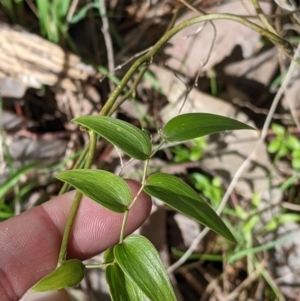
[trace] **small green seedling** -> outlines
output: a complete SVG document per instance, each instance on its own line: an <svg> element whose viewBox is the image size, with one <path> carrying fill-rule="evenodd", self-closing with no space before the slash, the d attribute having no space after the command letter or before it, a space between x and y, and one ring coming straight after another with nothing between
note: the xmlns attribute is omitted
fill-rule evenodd
<svg viewBox="0 0 300 301"><path fill-rule="evenodd" d="M190 174L189 178L196 189L207 199L211 202L212 207L216 210L220 203L223 195L224 194L224 190L222 186L222 180L220 177L216 176L211 179L202 173L196 172Z"/></svg>
<svg viewBox="0 0 300 301"><path fill-rule="evenodd" d="M174 155L174 162L180 163L181 162L192 162L199 161L201 158L203 154L203 150L207 147L207 143L206 142L205 137L201 137L190 140L188 145L184 146L185 145L177 145L171 148L171 150Z"/></svg>
<svg viewBox="0 0 300 301"><path fill-rule="evenodd" d="M299 171L300 169L300 141L298 137L288 132L283 126L273 123L271 127L275 134L275 138L269 143L268 148L269 153L275 154L275 162L281 159L286 158L291 162L291 165L294 170Z"/></svg>

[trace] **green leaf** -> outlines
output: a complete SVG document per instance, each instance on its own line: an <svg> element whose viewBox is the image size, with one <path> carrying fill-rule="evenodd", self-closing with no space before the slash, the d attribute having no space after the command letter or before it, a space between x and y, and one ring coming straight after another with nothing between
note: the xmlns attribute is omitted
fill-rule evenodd
<svg viewBox="0 0 300 301"><path fill-rule="evenodd" d="M252 196L251 203L254 207L258 209L261 202L260 194L256 191L255 191Z"/></svg>
<svg viewBox="0 0 300 301"><path fill-rule="evenodd" d="M298 138L292 135L288 137L285 143L287 147L291 150L300 150L300 142Z"/></svg>
<svg viewBox="0 0 300 301"><path fill-rule="evenodd" d="M281 214L283 213L278 213L278 215L274 217L273 218L270 222L269 222L263 227L268 231L273 231L277 229L280 225L288 223L298 222L300 221L300 217L299 214L289 213Z"/></svg>
<svg viewBox="0 0 300 301"><path fill-rule="evenodd" d="M174 292L167 274L161 261L158 253L154 247L145 237L138 235L131 235L124 240L123 243L116 245L114 249L115 258L120 267L123 271L139 288L151 301L160 301L164 300L169 301L177 301Z"/></svg>
<svg viewBox="0 0 300 301"><path fill-rule="evenodd" d="M74 286L80 283L84 276L84 266L80 260L72 259L65 262L59 267L36 283L31 290L33 292L42 292L59 290L68 287Z"/></svg>
<svg viewBox="0 0 300 301"><path fill-rule="evenodd" d="M59 179L73 186L82 193L99 204L107 208L112 211L121 213L126 211L128 205L131 203L132 199L131 190L123 179L109 172L101 170L68 170L70 171L65 171L56 176Z"/></svg>
<svg viewBox="0 0 300 301"><path fill-rule="evenodd" d="M248 215L246 211L239 205L238 204L235 208L236 216L241 219L244 220L246 220L248 217Z"/></svg>
<svg viewBox="0 0 300 301"><path fill-rule="evenodd" d="M177 116L171 119L165 126L162 131L162 135L166 140L170 142L179 141L183 141L203 136L209 134L216 133L229 130L255 129L247 125L236 120L226 117L212 114L202 113L190 113Z"/></svg>
<svg viewBox="0 0 300 301"><path fill-rule="evenodd" d="M292 157L295 158L300 158L300 149L296 149L292 151Z"/></svg>
<svg viewBox="0 0 300 301"><path fill-rule="evenodd" d="M272 140L269 144L267 149L269 153L274 154L280 150L282 143L283 142L277 139L273 139L275 140Z"/></svg>
<svg viewBox="0 0 300 301"><path fill-rule="evenodd" d="M277 154L277 158L281 158L285 156L289 153L289 151L285 144L281 144L280 148L279 149Z"/></svg>
<svg viewBox="0 0 300 301"><path fill-rule="evenodd" d="M274 132L277 136L283 137L285 135L286 131L285 127L282 126L278 124L272 124L271 127Z"/></svg>
<svg viewBox="0 0 300 301"><path fill-rule="evenodd" d="M300 170L300 159L298 158L296 158L292 160L292 165L293 169L298 170Z"/></svg>
<svg viewBox="0 0 300 301"><path fill-rule="evenodd" d="M112 301L146 301L146 296L138 287L121 269L117 263L113 265L109 265L106 269L106 280L109 286Z"/></svg>
<svg viewBox="0 0 300 301"><path fill-rule="evenodd" d="M236 242L235 238L221 219L215 212L191 187L181 180L174 176L162 173L156 173L147 178L144 190L146 193L163 201L171 207L204 225L221 235L230 241Z"/></svg>
<svg viewBox="0 0 300 301"><path fill-rule="evenodd" d="M73 122L77 123L95 132L123 151L126 154L134 158L141 160L146 160L149 158L151 151L151 146L150 139L149 135L145 132L138 128L124 121L113 118L112 117L104 116L88 115L90 116L84 116L73 119Z"/></svg>
<svg viewBox="0 0 300 301"><path fill-rule="evenodd" d="M58 13L60 18L63 19L67 16L70 6L70 0L68 0L62 1L58 0L56 1L57 7L57 13Z"/></svg>
<svg viewBox="0 0 300 301"><path fill-rule="evenodd" d="M113 251L114 247L111 247L109 248L105 251L103 255L104 261L105 264L112 263L114 260L115 259Z"/></svg>

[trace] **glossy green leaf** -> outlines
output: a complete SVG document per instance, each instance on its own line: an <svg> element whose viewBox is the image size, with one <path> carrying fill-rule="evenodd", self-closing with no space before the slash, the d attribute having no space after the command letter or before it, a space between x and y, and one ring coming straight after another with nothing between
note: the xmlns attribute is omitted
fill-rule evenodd
<svg viewBox="0 0 300 301"><path fill-rule="evenodd" d="M146 301L146 296L138 287L121 269L117 263L113 265L109 265L106 269L106 280L110 290L110 294L113 301Z"/></svg>
<svg viewBox="0 0 300 301"><path fill-rule="evenodd" d="M59 290L68 287L74 286L80 283L84 276L84 266L80 260L72 259L65 262L59 267L51 273L46 276L36 283L31 290L33 292L42 292Z"/></svg>
<svg viewBox="0 0 300 301"><path fill-rule="evenodd" d="M190 113L177 116L171 119L165 126L162 131L162 135L166 140L171 142L178 141L183 141L195 138L214 133L230 130L255 129L243 123L233 119L226 117L212 114L202 113Z"/></svg>
<svg viewBox="0 0 300 301"><path fill-rule="evenodd" d="M115 212L125 212L128 205L131 203L132 199L131 190L123 179L109 172L101 170L68 170L60 173L57 178L73 186L85 195L101 205Z"/></svg>
<svg viewBox="0 0 300 301"><path fill-rule="evenodd" d="M123 151L126 154L134 158L141 160L145 160L149 158L151 151L151 146L150 139L149 135L145 132L138 128L124 121L110 117L106 116L88 115L90 116L84 116L73 119L73 123L74 122L83 126L95 132Z"/></svg>
<svg viewBox="0 0 300 301"><path fill-rule="evenodd" d="M156 173L147 178L144 190L146 193L163 201L171 207L204 225L232 242L236 242L232 234L222 220L215 212L199 195L199 194L188 185L180 179L172 175L161 173Z"/></svg>
<svg viewBox="0 0 300 301"><path fill-rule="evenodd" d="M121 269L139 288L151 301L160 301L164 300L173 301L177 301L169 279L158 253L153 245L145 237L138 235L131 235L124 240L123 243L116 245L114 249L115 258Z"/></svg>

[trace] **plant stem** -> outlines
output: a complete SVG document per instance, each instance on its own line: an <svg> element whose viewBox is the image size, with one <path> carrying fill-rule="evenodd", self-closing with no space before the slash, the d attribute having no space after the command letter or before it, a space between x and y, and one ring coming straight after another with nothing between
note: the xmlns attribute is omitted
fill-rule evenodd
<svg viewBox="0 0 300 301"><path fill-rule="evenodd" d="M173 28L176 22L177 18L179 14L179 10L180 9L176 8L172 11L172 18L166 30L167 33L171 28Z"/></svg>
<svg viewBox="0 0 300 301"><path fill-rule="evenodd" d="M77 191L75 195L67 221L64 231L58 259L58 266L60 265L65 261L67 252L68 243L73 224L82 198L82 194L81 192ZM84 169L88 169L90 168L92 164L95 151L97 142L97 134L94 132L90 132L90 142L88 145L88 154L87 159L85 163Z"/></svg>
<svg viewBox="0 0 300 301"><path fill-rule="evenodd" d="M92 269L94 268L103 269L108 265L106 264L100 263L102 264L88 264L84 266L86 269Z"/></svg>
<svg viewBox="0 0 300 301"><path fill-rule="evenodd" d="M122 243L124 238L124 234L127 221L129 213L129 209L125 211L124 214L124 215L121 228L120 234L119 243Z"/></svg>
<svg viewBox="0 0 300 301"><path fill-rule="evenodd" d="M70 234L79 206L82 197L82 193L78 191L77 191L73 201L71 209L69 214L68 217L66 225L64 229L63 237L59 254L58 261L58 266L59 266L66 260L67 250L68 243Z"/></svg>
<svg viewBox="0 0 300 301"><path fill-rule="evenodd" d="M94 158L94 154L96 149L97 141L97 134L95 132L91 131L89 132L90 136L90 141L89 145L87 158L84 167L84 169L90 169Z"/></svg>
<svg viewBox="0 0 300 301"><path fill-rule="evenodd" d="M142 191L146 183L146 177L149 164L149 160L146 160L145 163L143 173L142 184L139 190L134 198L130 204L127 208L126 213L125 211L124 215L121 228L119 243L122 243L124 238L125 229L128 217L129 212L132 207L138 198Z"/></svg>
<svg viewBox="0 0 300 301"><path fill-rule="evenodd" d="M162 140L156 149L151 152L150 157L151 159L155 154L155 153L159 151L163 145L163 143L164 145L166 141L162 136Z"/></svg>
<svg viewBox="0 0 300 301"><path fill-rule="evenodd" d="M202 15L186 21L178 25L166 33L153 47L146 55L153 57L159 49L161 49L164 44L170 40L170 38L180 31L192 25L203 22L207 21L220 20L229 20L237 22L242 24L248 27L264 36L270 40L275 44L283 48L289 54L293 54L293 49L290 43L277 35L248 20L245 18L231 14L211 14L207 15Z"/></svg>
<svg viewBox="0 0 300 301"><path fill-rule="evenodd" d="M278 35L278 34L275 29L271 24L268 19L267 19L260 6L258 0L252 0L252 3L257 13L257 14L262 22L266 28L267 30L276 35Z"/></svg>
<svg viewBox="0 0 300 301"><path fill-rule="evenodd" d="M147 61L148 57L148 55L146 54L135 61L135 62L130 68L124 76L111 95L100 112L99 115L107 115L110 111L119 95L121 94L123 90L126 86L128 82L136 71L143 63Z"/></svg>
<svg viewBox="0 0 300 301"><path fill-rule="evenodd" d="M142 184L139 190L133 200L128 207L128 210L130 210L136 201L138 197L142 191L146 183L146 178L149 164L149 160L146 160L145 163L143 173Z"/></svg>
<svg viewBox="0 0 300 301"><path fill-rule="evenodd" d="M136 90L139 83L143 77L144 73L147 71L148 67L148 65L146 65L142 67L138 75L130 89L128 90L120 100L116 101L115 101L108 114L108 116L110 116L112 115L114 111L116 111L119 106L130 97L133 95Z"/></svg>
<svg viewBox="0 0 300 301"><path fill-rule="evenodd" d="M80 156L77 160L75 164L72 169L78 169L82 163L86 156L89 150L89 143L88 143L83 150ZM66 192L69 185L69 184L65 182L60 191L58 195L60 195Z"/></svg>

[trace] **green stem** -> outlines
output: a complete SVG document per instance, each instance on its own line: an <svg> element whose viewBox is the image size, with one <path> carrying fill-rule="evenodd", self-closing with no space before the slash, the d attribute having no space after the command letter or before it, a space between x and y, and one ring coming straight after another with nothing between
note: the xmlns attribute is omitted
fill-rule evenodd
<svg viewBox="0 0 300 301"><path fill-rule="evenodd" d="M146 65L142 67L138 75L130 89L128 90L120 100L114 102L108 114L108 116L111 116L117 109L120 105L130 97L131 97L136 90L138 85L143 77L144 73L147 71L148 67L148 65Z"/></svg>
<svg viewBox="0 0 300 301"><path fill-rule="evenodd" d="M123 242L125 229L128 218L129 213L129 209L125 211L122 223L120 234L119 243L122 243Z"/></svg>
<svg viewBox="0 0 300 301"><path fill-rule="evenodd" d="M103 269L109 264L105 264L101 263L102 264L88 264L84 266L86 269L92 269L94 268Z"/></svg>
<svg viewBox="0 0 300 301"><path fill-rule="evenodd" d="M172 28L173 28L175 24L179 14L179 9L174 9L172 12L172 18L170 23L169 23L167 28L166 31L167 32Z"/></svg>
<svg viewBox="0 0 300 301"><path fill-rule="evenodd" d="M75 195L67 221L66 226L65 225L63 236L60 250L58 260L58 266L59 266L66 260L67 250L68 243L70 234L79 206L82 196L82 192L81 194L78 190Z"/></svg>
<svg viewBox="0 0 300 301"><path fill-rule="evenodd" d="M149 164L149 160L146 160L145 163L143 173L142 184L138 192L134 198L133 200L128 207L128 210L130 210L135 203L141 193L144 188L144 187L146 184L146 178Z"/></svg>
<svg viewBox="0 0 300 301"><path fill-rule="evenodd" d="M149 164L149 160L146 160L145 163L143 173L142 184L139 190L133 200L128 207L126 213L125 211L124 215L121 228L119 243L122 243L124 238L125 229L128 218L129 212L132 207L135 203L142 191L146 183L146 177Z"/></svg>
<svg viewBox="0 0 300 301"><path fill-rule="evenodd" d="M211 14L207 15L202 15L186 21L178 25L166 33L153 47L145 56L153 57L159 49L161 49L165 43L166 43L176 34L180 31L190 26L201 22L217 20L229 20L237 22L242 24L259 33L264 36L270 40L275 44L283 48L289 54L293 54L293 49L290 43L281 38L276 34L273 33L250 21L245 18L241 17L231 14Z"/></svg>
<svg viewBox="0 0 300 301"><path fill-rule="evenodd" d="M64 231L58 259L58 265L61 265L66 259L68 243L73 224L80 204L82 197L82 193L78 191L77 191L75 195L67 221ZM97 134L93 132L90 132L90 140L87 159L85 163L84 169L88 169L90 168L92 164L95 151L97 142Z"/></svg>
<svg viewBox="0 0 300 301"><path fill-rule="evenodd" d="M95 150L96 150L97 140L97 134L94 132L91 131L89 132L90 136L90 141L89 145L88 154L84 167L84 169L90 169L93 162Z"/></svg>
<svg viewBox="0 0 300 301"><path fill-rule="evenodd" d="M151 152L150 157L151 158L155 155L156 151L157 153L166 141L162 136L162 139L160 143L156 149Z"/></svg>
<svg viewBox="0 0 300 301"><path fill-rule="evenodd" d="M266 28L267 30L276 35L278 35L277 31L275 29L271 24L268 19L267 19L260 6L258 0L252 0L252 3L257 13L257 14L262 22Z"/></svg>
<svg viewBox="0 0 300 301"><path fill-rule="evenodd" d="M89 143L88 143L83 150L80 156L77 160L75 164L72 169L78 169L82 163L86 156L89 150ZM69 184L65 182L60 191L59 194L60 195L66 192L68 188Z"/></svg>
<svg viewBox="0 0 300 301"><path fill-rule="evenodd" d="M110 111L116 101L118 97L126 86L128 82L136 71L143 63L147 61L148 57L149 56L145 55L135 61L135 62L130 68L124 76L111 95L100 112L99 115L105 115L109 114Z"/></svg>

